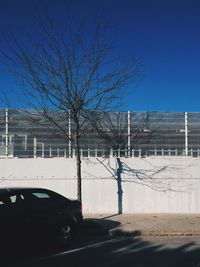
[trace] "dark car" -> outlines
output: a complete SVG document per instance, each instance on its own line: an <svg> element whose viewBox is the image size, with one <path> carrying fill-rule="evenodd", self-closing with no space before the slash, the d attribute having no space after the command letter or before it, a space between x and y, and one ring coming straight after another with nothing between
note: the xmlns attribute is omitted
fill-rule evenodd
<svg viewBox="0 0 200 267"><path fill-rule="evenodd" d="M38 243L42 240L55 241L61 245L67 245L71 240L76 232L79 228L82 221L82 207L80 201L76 200L70 200L59 194L50 190L39 188L0 188L0 229L1 243L6 242L12 244L19 242L26 242L27 246L28 243L37 240Z"/></svg>

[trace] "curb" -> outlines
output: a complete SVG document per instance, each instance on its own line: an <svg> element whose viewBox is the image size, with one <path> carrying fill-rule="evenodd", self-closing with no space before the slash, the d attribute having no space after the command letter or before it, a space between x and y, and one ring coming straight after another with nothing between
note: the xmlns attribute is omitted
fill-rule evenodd
<svg viewBox="0 0 200 267"><path fill-rule="evenodd" d="M125 230L117 228L115 228L110 230L109 231L109 235L112 236L127 237L136 237L141 236L143 235L141 231L139 230L133 230L135 231L129 230Z"/></svg>
<svg viewBox="0 0 200 267"><path fill-rule="evenodd" d="M152 230L140 230L129 227L131 226L130 224L127 228L127 224L122 224L116 227L116 224L115 226L106 224L101 220L93 219L86 219L84 223L81 231L83 234L92 236L93 235L108 235L114 237L177 237L183 237L200 236L200 231L182 230L176 231L178 230L167 230L165 226L165 231L161 230L157 230L153 227Z"/></svg>
<svg viewBox="0 0 200 267"><path fill-rule="evenodd" d="M149 233L145 233L142 235L147 236L162 236L160 237L169 236L198 236L200 235L199 231L198 233L192 232L153 232L155 233L150 232Z"/></svg>
<svg viewBox="0 0 200 267"><path fill-rule="evenodd" d="M144 236L159 237L172 236L170 237L177 236L200 236L200 232L190 232L186 231L180 232L153 232L155 231L144 232L140 230L126 230L118 228L114 228L114 229L109 230L109 234L110 236L129 237L140 237Z"/></svg>

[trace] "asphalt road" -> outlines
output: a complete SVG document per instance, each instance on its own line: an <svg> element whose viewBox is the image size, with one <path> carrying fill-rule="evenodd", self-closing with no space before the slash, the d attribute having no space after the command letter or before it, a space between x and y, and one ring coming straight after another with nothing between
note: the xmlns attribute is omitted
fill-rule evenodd
<svg viewBox="0 0 200 267"><path fill-rule="evenodd" d="M125 237L112 237L97 235L92 237L82 237L82 240L78 241L78 239L72 246L66 250L53 250L39 251L29 255L23 255L21 259L19 258L10 265L1 265L2 267L6 266L29 267L63 267L70 266L68 267L85 266L90 267L99 266L106 267L110 266L121 267L130 266L139 267L146 266L179 267L200 267L200 237L164 237L160 238L158 237L154 238L150 237L141 238Z"/></svg>
<svg viewBox="0 0 200 267"><path fill-rule="evenodd" d="M143 240L145 240L149 242L153 242L155 244L164 246L174 249L172 248L176 248L185 244L191 244L190 249L193 247L196 249L200 248L200 236L195 236L195 235L193 236L169 236L161 237L157 236L153 237L143 237Z"/></svg>
<svg viewBox="0 0 200 267"><path fill-rule="evenodd" d="M125 237L109 236L108 233L99 228L94 225L89 223L88 227L81 232L79 237L66 249L60 249L44 246L39 243L37 247L32 248L27 244L26 249L20 249L20 244L17 251L17 253L11 254L16 251L10 244L12 249L7 255L3 255L4 262L0 256L0 267L68 267L77 267L75 266L88 267L125 267L132 266L136 267L151 266L155 267L159 266L164 267L200 267L200 236L180 237L147 237L131 237L127 236Z"/></svg>

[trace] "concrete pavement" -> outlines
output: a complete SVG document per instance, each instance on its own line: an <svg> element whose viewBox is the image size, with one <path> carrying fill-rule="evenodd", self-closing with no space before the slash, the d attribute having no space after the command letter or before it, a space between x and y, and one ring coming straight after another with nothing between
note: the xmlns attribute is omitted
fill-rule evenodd
<svg viewBox="0 0 200 267"><path fill-rule="evenodd" d="M119 215L105 214L85 214L84 217L86 222L91 222L96 223L98 231L102 231L106 232L110 235L119 236L174 236L185 236L200 235L200 214L123 214ZM95 231L95 226L93 226L93 230Z"/></svg>

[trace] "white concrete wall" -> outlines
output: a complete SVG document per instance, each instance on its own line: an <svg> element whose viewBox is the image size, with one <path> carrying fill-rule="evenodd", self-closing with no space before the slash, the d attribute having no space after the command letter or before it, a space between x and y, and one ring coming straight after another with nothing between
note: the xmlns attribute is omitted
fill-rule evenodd
<svg viewBox="0 0 200 267"><path fill-rule="evenodd" d="M169 213L196 213L200 212L200 159L187 157L150 157L146 158L121 158L121 186L123 191L122 198L123 213L143 212L154 213L158 212ZM33 186L49 188L58 192L70 198L76 198L76 178L75 159L56 158L50 159L36 158L38 159L0 159L0 187L11 186ZM96 212L118 213L118 189L117 174L118 164L115 158L106 159L101 158L97 159L93 158L87 159L82 159L83 187L83 204L84 212Z"/></svg>

